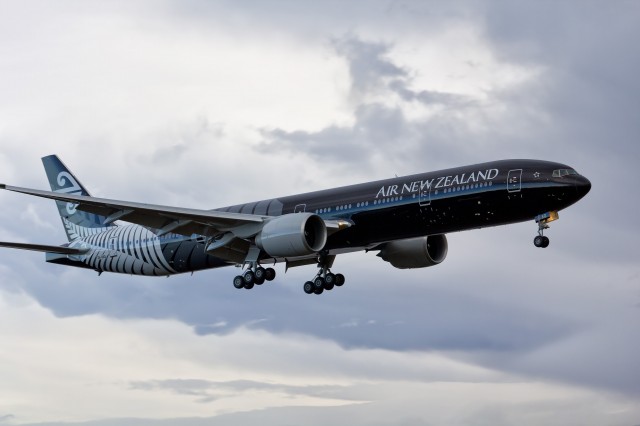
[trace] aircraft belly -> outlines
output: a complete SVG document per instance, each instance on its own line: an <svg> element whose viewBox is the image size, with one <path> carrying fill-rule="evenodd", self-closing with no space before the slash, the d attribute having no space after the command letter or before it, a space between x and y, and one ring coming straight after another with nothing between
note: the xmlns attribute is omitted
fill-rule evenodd
<svg viewBox="0 0 640 426"><path fill-rule="evenodd" d="M184 241L164 244L162 248L162 253L165 259L177 273L181 273L201 270L206 269L215 268L228 265L228 261L206 254L204 243L199 243L192 240L186 240Z"/></svg>

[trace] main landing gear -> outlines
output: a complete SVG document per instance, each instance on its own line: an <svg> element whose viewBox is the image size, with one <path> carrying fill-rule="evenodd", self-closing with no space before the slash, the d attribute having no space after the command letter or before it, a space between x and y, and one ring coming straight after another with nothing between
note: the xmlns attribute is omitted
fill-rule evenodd
<svg viewBox="0 0 640 426"><path fill-rule="evenodd" d="M276 274L275 270L272 268L264 268L259 264L260 250L257 246L251 246L248 251L245 259L244 264L249 266L247 270L241 275L234 277L233 282L234 287L238 289L252 289L256 285L260 285L267 281L271 281L275 278Z"/></svg>
<svg viewBox="0 0 640 426"><path fill-rule="evenodd" d="M318 257L318 266L320 269L313 280L305 282L303 289L306 294L322 294L325 290L330 291L336 286L341 287L345 282L345 277L341 274L333 274L330 270L336 255L329 255L325 253L321 253Z"/></svg>
<svg viewBox="0 0 640 426"><path fill-rule="evenodd" d="M236 276L233 280L234 287L238 289L252 289L256 285L262 285L266 281L271 281L275 278L276 274L275 270L272 268L264 268L258 265L254 265L253 267L244 272L244 274Z"/></svg>
<svg viewBox="0 0 640 426"><path fill-rule="evenodd" d="M534 245L539 248L548 248L550 241L548 237L544 236L544 230L550 228L548 223L557 220L559 217L557 210L553 212L551 212L539 215L534 219L538 225L538 235L534 239Z"/></svg>

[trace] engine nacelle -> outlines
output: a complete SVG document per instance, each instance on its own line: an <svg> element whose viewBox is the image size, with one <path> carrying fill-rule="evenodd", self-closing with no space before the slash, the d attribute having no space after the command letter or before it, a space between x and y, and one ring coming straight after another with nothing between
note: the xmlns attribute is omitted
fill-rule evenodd
<svg viewBox="0 0 640 426"><path fill-rule="evenodd" d="M431 236L395 241L387 243L377 256L392 264L395 268L404 269L429 267L439 264L446 258L448 250L448 243L445 235L435 235Z"/></svg>
<svg viewBox="0 0 640 426"><path fill-rule="evenodd" d="M326 243L327 237L327 230L324 221L317 215L310 213L294 213L272 218L266 223L256 237L256 244L269 255L275 257L292 257L308 255L315 253L323 249Z"/></svg>

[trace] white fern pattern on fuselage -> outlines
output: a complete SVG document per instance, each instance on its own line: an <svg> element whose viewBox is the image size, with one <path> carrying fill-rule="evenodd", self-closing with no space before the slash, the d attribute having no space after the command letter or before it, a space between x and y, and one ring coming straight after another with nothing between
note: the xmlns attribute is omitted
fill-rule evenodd
<svg viewBox="0 0 640 426"><path fill-rule="evenodd" d="M93 269L100 271L156 276L173 274L177 272L167 261L163 253L159 237L148 229L138 225L131 225L88 228L77 225L63 218L63 222L72 241L71 245L91 249L86 255L81 256L81 260Z"/></svg>

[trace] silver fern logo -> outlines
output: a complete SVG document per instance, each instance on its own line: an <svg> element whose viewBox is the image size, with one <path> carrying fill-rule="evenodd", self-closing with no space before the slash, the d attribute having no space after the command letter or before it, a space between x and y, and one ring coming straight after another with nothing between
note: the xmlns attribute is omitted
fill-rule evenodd
<svg viewBox="0 0 640 426"><path fill-rule="evenodd" d="M80 239L85 238L91 235L98 234L109 230L112 228L106 227L101 227L91 228L80 226L71 222L66 218L63 217L62 220L70 240L73 241Z"/></svg>
<svg viewBox="0 0 640 426"><path fill-rule="evenodd" d="M58 174L57 179L57 183L60 188L54 192L69 194L80 195L82 194L82 189L79 184L73 176L69 172L63 171ZM66 209L69 215L72 215L76 213L77 204L71 203L67 203Z"/></svg>

